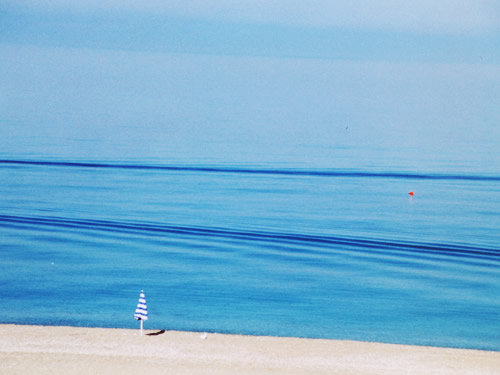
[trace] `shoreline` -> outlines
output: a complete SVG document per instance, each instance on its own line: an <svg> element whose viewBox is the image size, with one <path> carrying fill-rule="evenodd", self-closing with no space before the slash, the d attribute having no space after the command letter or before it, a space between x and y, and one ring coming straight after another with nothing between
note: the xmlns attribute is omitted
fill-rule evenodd
<svg viewBox="0 0 500 375"><path fill-rule="evenodd" d="M438 345L415 343L409 343L394 341L373 341L358 339L321 337L293 336L279 336L259 334L209 331L196 330L168 329L150 328L144 328L144 335L157 335L160 330L162 335L167 332L172 332L215 335L241 337L266 337L280 339L289 339L317 341L365 343L373 344L406 346L411 347L419 347L441 349L476 351L491 352L496 352L500 353L500 350L483 347L467 347ZM60 325L20 323L0 323L0 332L2 326L30 327L51 328L86 329L118 330L134 332L140 332L140 325L136 328L118 327L83 326Z"/></svg>
<svg viewBox="0 0 500 375"><path fill-rule="evenodd" d="M339 340L239 335L157 330L145 330L142 337L138 329L94 328L0 324L0 373L19 374L85 374L92 373L107 374L118 373L127 375L145 371L149 374L230 374L234 373L253 374L336 374L457 374L500 374L500 352L471 349L461 349Z"/></svg>

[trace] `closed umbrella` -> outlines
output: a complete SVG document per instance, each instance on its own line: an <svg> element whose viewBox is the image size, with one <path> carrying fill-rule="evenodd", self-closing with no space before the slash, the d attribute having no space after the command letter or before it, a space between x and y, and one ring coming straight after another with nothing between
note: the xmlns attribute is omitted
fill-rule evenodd
<svg viewBox="0 0 500 375"><path fill-rule="evenodd" d="M142 289L140 295L136 310L134 315L135 319L139 320L140 324L141 336L143 335L143 321L148 319L148 314L146 301L144 292Z"/></svg>

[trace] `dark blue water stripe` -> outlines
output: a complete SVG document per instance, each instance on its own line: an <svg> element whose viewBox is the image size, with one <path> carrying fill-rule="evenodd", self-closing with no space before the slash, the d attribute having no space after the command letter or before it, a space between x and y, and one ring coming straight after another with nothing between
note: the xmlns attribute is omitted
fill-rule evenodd
<svg viewBox="0 0 500 375"><path fill-rule="evenodd" d="M233 239L248 241L255 241L285 243L297 243L309 246L338 246L355 247L361 249L368 249L390 251L407 251L415 254L422 253L427 253L482 258L500 261L500 249L483 247L453 244L427 243L351 237L323 236L288 233L280 232L244 231L229 229L201 227L190 227L145 223L132 223L98 220L82 220L52 217L28 217L0 215L0 226L21 225L46 226L106 231L110 232L170 234L193 236L213 237Z"/></svg>
<svg viewBox="0 0 500 375"><path fill-rule="evenodd" d="M486 181L500 181L500 176L488 175L446 174L431 174L400 172L375 172L314 169L309 170L299 169L276 169L254 168L226 167L192 166L158 165L143 165L104 163L81 162L66 162L22 160L5 160L0 160L0 164L42 166L61 167L98 168L140 170L157 170L162 171L185 172L224 173L250 174L271 175L301 176L322 177L342 177L365 178L383 178L406 179L439 180L463 180Z"/></svg>

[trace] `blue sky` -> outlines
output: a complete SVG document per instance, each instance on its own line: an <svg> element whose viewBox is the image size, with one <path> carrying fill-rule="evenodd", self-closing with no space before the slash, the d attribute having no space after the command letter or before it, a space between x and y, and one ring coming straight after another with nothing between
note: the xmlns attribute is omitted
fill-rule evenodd
<svg viewBox="0 0 500 375"><path fill-rule="evenodd" d="M420 149L428 153L445 150L450 158L463 151L483 161L496 150L500 138L500 1L307 1L130 1L0 1L0 116L5 150L29 156L38 153L69 158L113 157L132 142L149 146L135 149L135 155L161 159L176 155L188 155L196 148L198 157L248 159L259 150L258 160L301 160L298 153L273 154L268 146L279 143L293 150L296 144L323 147L353 147L364 145L375 150L397 143L401 148Z"/></svg>
<svg viewBox="0 0 500 375"><path fill-rule="evenodd" d="M318 1L302 2L281 0L269 1L143 1L86 1L81 3L66 1L20 1L1 1L2 42L47 46L111 49L142 51L257 56L436 62L498 63L500 58L498 46L500 29L500 3L493 1L422 1L417 4L407 1Z"/></svg>

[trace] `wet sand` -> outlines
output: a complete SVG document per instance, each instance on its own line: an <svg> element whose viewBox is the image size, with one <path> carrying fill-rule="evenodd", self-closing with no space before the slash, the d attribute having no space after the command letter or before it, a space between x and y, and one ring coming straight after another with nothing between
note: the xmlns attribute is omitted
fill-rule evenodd
<svg viewBox="0 0 500 375"><path fill-rule="evenodd" d="M10 325L0 325L0 374L112 374L135 375L142 373L150 375L161 374L468 374L500 374L500 352L427 347L348 341L207 334L189 332L146 330L141 337L138 330Z"/></svg>

